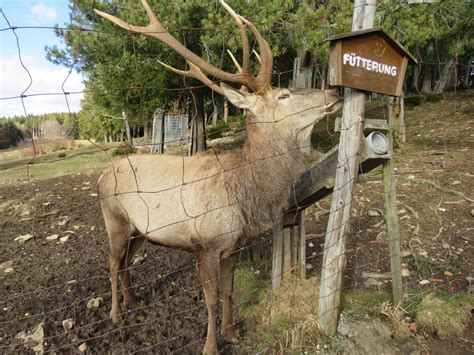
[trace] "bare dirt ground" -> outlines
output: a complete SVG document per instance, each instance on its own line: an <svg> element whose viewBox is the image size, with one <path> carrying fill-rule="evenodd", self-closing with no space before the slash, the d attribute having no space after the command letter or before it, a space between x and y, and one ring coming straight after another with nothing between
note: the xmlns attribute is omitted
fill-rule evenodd
<svg viewBox="0 0 474 355"><path fill-rule="evenodd" d="M42 323L44 351L58 353L78 352L78 347L85 342L88 353L131 353L139 351L149 353L196 353L201 349L206 330L206 310L192 256L184 252L146 245L142 254L146 257L131 268L135 291L144 306L137 310L126 313L123 326L114 328L108 318L110 303L107 238L94 187L99 175L78 174L0 189L0 284L0 353L19 353L38 345L33 341L25 342L17 336L21 331L33 330ZM438 292L453 295L459 292L472 292L473 273L474 187L474 93L469 92L434 103L429 103L407 110L407 145L397 150L395 159L399 214L403 253L404 283L410 295ZM352 229L348 249L348 262L344 285L347 290L390 290L389 278L384 277L390 270L387 242L383 220L383 186L381 182L373 181L358 185ZM307 232L315 236L308 248L308 261L312 266L312 273L320 273L322 240L318 235L324 233L330 199L325 199L309 210ZM432 352L450 351L457 353L473 352L474 332L472 324L462 337L442 341L434 334L422 333ZM102 297L97 308L88 308L87 303L94 297ZM33 237L23 242L14 239L29 234ZM72 319L72 329L63 326L63 321ZM233 348L220 344L230 353ZM380 276L366 276L370 272Z"/></svg>

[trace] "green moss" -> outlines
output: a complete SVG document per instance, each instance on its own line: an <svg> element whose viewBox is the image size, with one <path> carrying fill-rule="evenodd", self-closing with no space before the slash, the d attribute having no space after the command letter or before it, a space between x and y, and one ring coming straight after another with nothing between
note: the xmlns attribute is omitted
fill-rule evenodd
<svg viewBox="0 0 474 355"><path fill-rule="evenodd" d="M393 299L391 293L384 291L356 290L344 292L342 303L343 310L348 311L359 313L370 313L368 314L378 313L381 305L385 302L389 302Z"/></svg>

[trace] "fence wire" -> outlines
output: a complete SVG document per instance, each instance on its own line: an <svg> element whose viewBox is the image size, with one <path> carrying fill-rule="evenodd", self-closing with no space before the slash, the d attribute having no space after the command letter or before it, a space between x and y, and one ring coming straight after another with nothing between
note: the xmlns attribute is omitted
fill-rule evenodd
<svg viewBox="0 0 474 355"><path fill-rule="evenodd" d="M166 244L176 243L160 236L173 232L178 239L190 234L195 237L187 247L198 254L230 252L237 260L233 324L243 340L253 332L249 309L259 309L261 322L278 323L281 316L300 321L298 308L304 300L314 308L307 318L316 317L323 260L326 250L335 247L323 239L332 229L347 228L350 232L341 254L343 268L341 287L325 296L341 291L345 308L356 307L364 302L353 295L378 293L386 302L390 301L391 284L389 242L385 227L385 209L395 207L400 223L403 287L408 299L431 293L454 295L472 290L471 244L472 222L464 216L472 206L472 164L463 154L474 146L472 136L461 132L473 128L468 125L453 129L449 120L434 127L429 117L416 123L441 130L431 146L424 147L413 123L407 121L407 130L415 149L403 145L394 155L398 197L397 206L384 206L384 190L379 171L361 172L369 181L356 185L352 200L338 204L337 211L352 205L350 225L327 227L331 201L329 196L310 206L300 205L301 201L290 201L306 214L305 259L306 279L289 291L285 284L294 285L295 264L288 270L272 271L274 237L269 230L281 217L274 211L283 206L281 195L297 189L300 164L295 157L301 149L313 147L316 139L318 152L326 152L338 144L340 134L334 132L334 120L324 115L313 133L313 143L291 144L275 133L274 125L292 120L303 111L281 116L274 106L268 108L272 113L270 121L257 118L246 124L246 136L235 150L222 152L220 140L209 140L209 150L195 158L186 156L188 140L175 140L179 147L163 156L127 155L120 160L111 155L116 145L89 140L90 148L45 160L40 149L43 141L31 139L30 155L25 161L0 163L0 170L18 177L0 188L3 235L1 239L0 353L22 352L27 347L50 353L74 351L85 344L91 352L164 353L194 353L203 347L208 320L203 285L220 281L221 275L200 279L198 270L206 266L208 261L181 250L146 245L135 255L129 255L131 246L145 237ZM115 256L110 251L106 227L101 215L101 204L120 217L115 221L132 227L118 240L126 245L120 252L132 263L118 272L130 271L133 281L130 287L121 286L119 291L133 291L141 303L132 310L119 309L122 320L118 326L112 325L109 316L111 301L109 259ZM35 78L22 61L22 38L2 10L7 26L0 31L11 31L16 39L19 61L30 77L30 83L23 91L0 100L19 100L25 116L29 114L25 101L31 97L64 95L66 111L72 115L68 96L92 91L68 92L64 88L76 64L76 58L57 92L26 93ZM85 172L80 160L103 154L99 167L108 167L110 189L101 189L95 186L100 169ZM387 119L386 101L379 99L367 104L366 117ZM73 173L41 181L41 171L51 172L65 162L71 163ZM287 333L286 345L294 350L312 350L305 341ZM254 343L252 351L269 353L283 345L276 340L268 342ZM172 181L163 185L159 162L173 159L168 169L175 170ZM224 351L244 352L250 349L224 343L218 329L219 348ZM461 111L455 106L462 96L457 92L450 97L448 114ZM221 245L237 238L253 240L228 250ZM306 156L305 167L315 167L324 153ZM252 141L251 131L260 128L269 136L264 140ZM274 278L283 279L281 290L272 293L271 285ZM145 151L155 143L143 139L134 146ZM294 75L292 70L273 74L275 80ZM158 89L187 93L190 86ZM345 184L354 184L360 177L359 173L349 177ZM358 152L345 157L345 161L362 158ZM424 95L410 94L405 97L405 102ZM290 305L285 314L280 296ZM325 102L308 108L314 110L325 106ZM223 134L228 128L217 128L213 132ZM142 83L141 90L157 89ZM197 207L195 200L207 202ZM301 300L301 294L314 298ZM176 31L204 30L185 28ZM416 111L409 116L416 119Z"/></svg>

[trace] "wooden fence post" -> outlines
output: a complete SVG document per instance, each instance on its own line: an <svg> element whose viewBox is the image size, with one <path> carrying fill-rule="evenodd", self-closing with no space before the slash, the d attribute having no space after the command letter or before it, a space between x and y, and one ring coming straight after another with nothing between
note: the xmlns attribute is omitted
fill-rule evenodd
<svg viewBox="0 0 474 355"><path fill-rule="evenodd" d="M354 191L357 179L360 159L360 148L363 137L362 126L365 110L365 92L344 88L344 104L338 155L338 165L332 199L331 210L326 233L321 281L319 304L319 324L322 331L328 335L336 334L339 316L342 285L342 276L346 261L345 257L346 235L349 231ZM376 4L376 0L356 0L354 4L354 10L352 31L373 27Z"/></svg>
<svg viewBox="0 0 474 355"><path fill-rule="evenodd" d="M385 212L388 240L389 238L389 245L391 264L393 298L395 306L403 299L403 293L401 273L400 239L399 234L399 227L398 220L395 181L393 161L393 152L392 157L385 162L383 166L383 176L385 199ZM397 124L393 113L388 115L389 119L388 123L389 127L388 137L389 145L393 151L394 132L393 127Z"/></svg>
<svg viewBox="0 0 474 355"><path fill-rule="evenodd" d="M304 209L300 211L299 216L298 240L298 246L299 268L299 275L301 279L306 279L306 242L305 219L305 211Z"/></svg>
<svg viewBox="0 0 474 355"><path fill-rule="evenodd" d="M283 240L283 226L282 219L278 218L275 222L273 228L273 241L272 264L272 291L275 293L280 286L281 282L282 274Z"/></svg>
<svg viewBox="0 0 474 355"><path fill-rule="evenodd" d="M291 248L292 244L291 237L291 228L284 228L283 231L283 272L282 270L283 275L283 279L288 279L291 273L292 267L292 257Z"/></svg>

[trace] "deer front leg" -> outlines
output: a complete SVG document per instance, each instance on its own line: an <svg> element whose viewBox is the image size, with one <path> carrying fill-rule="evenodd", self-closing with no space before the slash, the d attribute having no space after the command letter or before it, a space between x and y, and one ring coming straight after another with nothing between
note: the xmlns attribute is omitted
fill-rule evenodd
<svg viewBox="0 0 474 355"><path fill-rule="evenodd" d="M225 340L231 343L236 343L237 339L235 335L233 327L232 304L233 285L234 273L236 258L235 256L231 256L231 257L221 260L220 267L221 290L222 292L222 323L221 330Z"/></svg>
<svg viewBox="0 0 474 355"><path fill-rule="evenodd" d="M203 352L206 354L217 354L216 323L216 317L218 297L218 284L219 262L220 256L214 252L202 252L196 254L196 261L200 279L203 287L208 313L208 325L206 341Z"/></svg>

